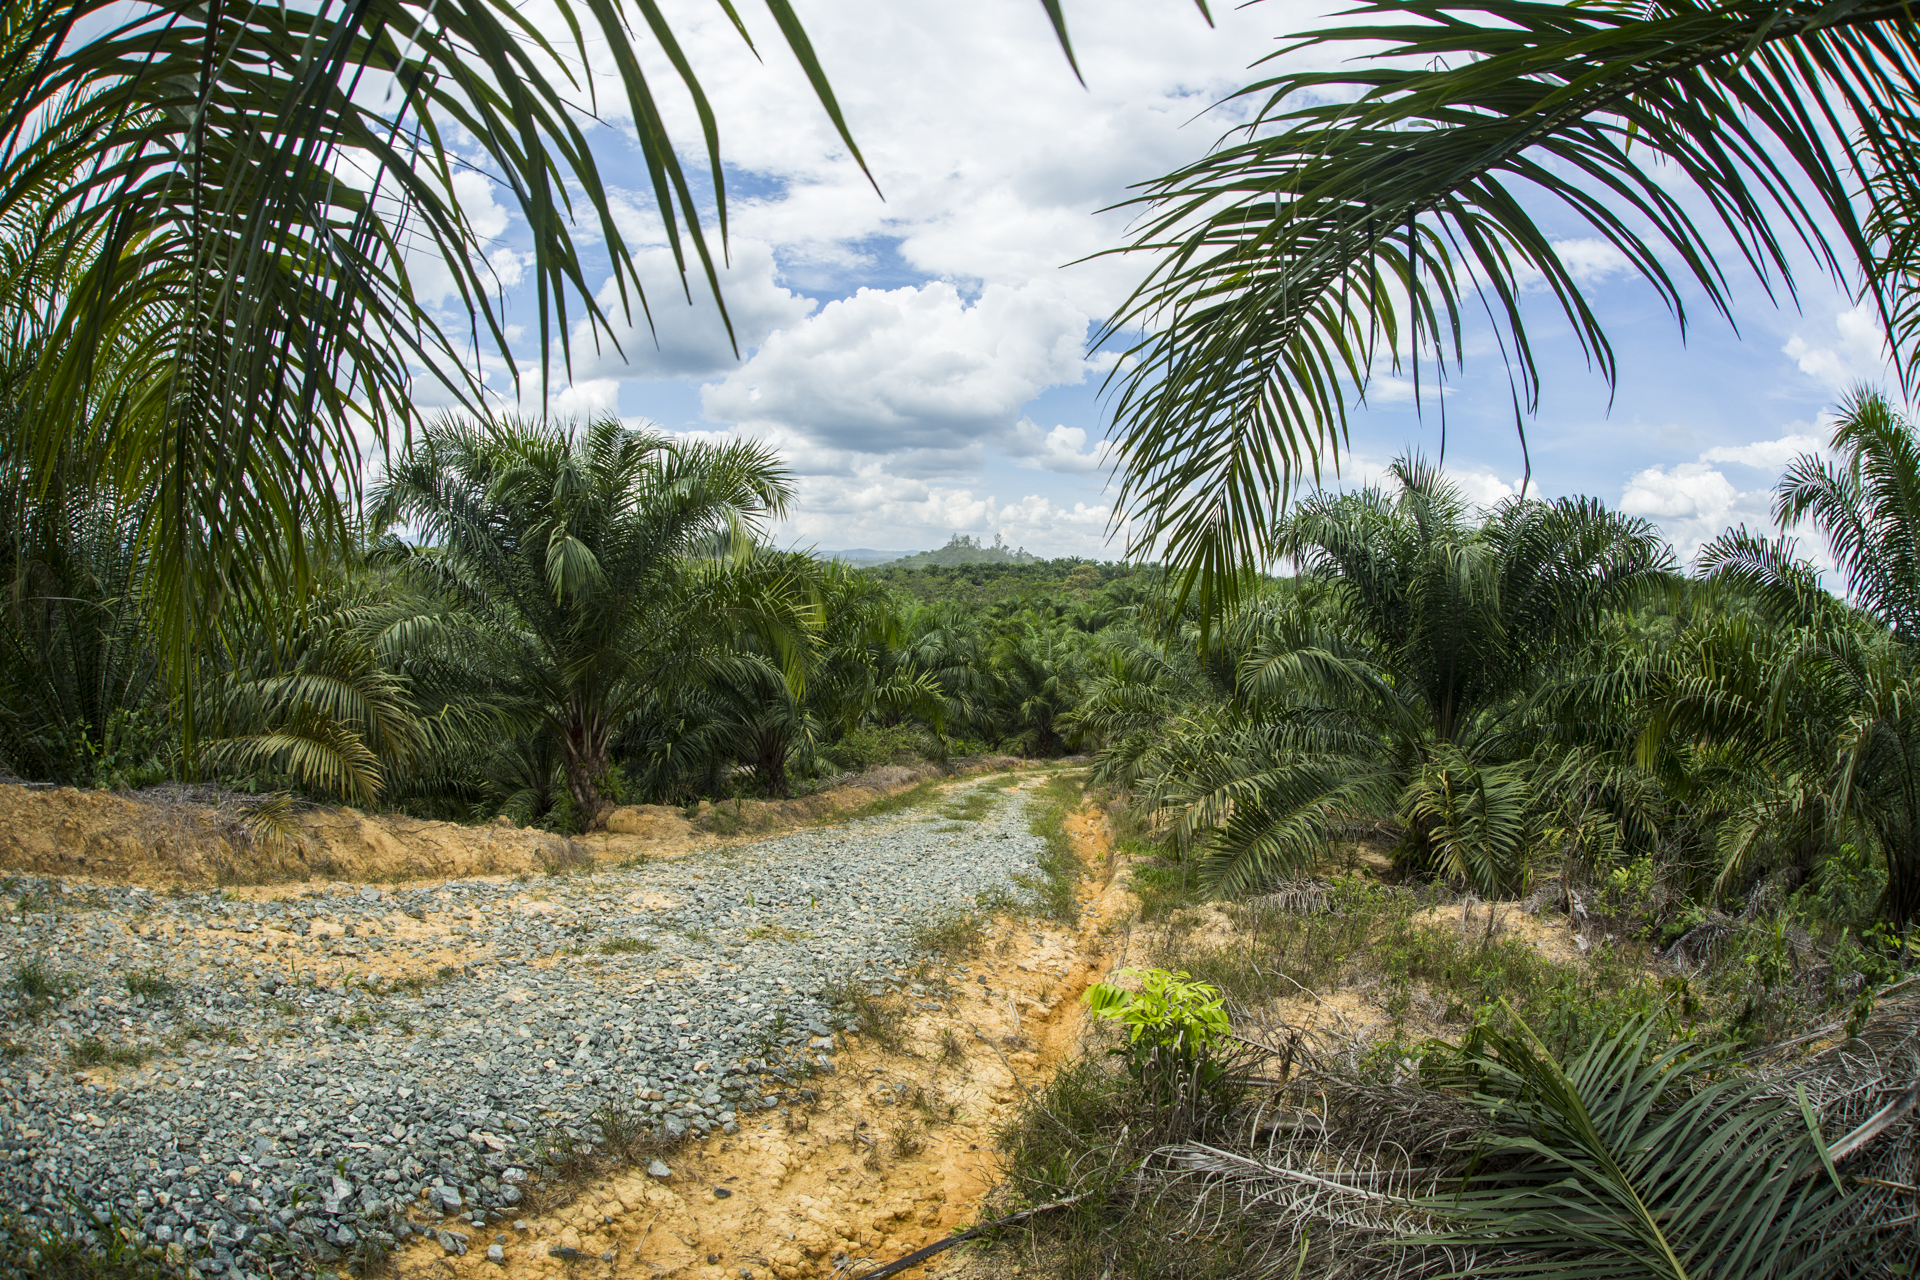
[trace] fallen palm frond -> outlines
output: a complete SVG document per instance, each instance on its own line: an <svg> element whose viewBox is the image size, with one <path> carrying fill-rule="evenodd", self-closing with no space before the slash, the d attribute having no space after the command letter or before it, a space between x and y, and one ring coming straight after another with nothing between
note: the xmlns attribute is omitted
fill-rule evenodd
<svg viewBox="0 0 1920 1280"><path fill-rule="evenodd" d="M1768 1092L1779 1099L1804 1097L1817 1113L1834 1166L1855 1191L1849 1218L1853 1228L1849 1262L1862 1275L1892 1275L1894 1264L1911 1264L1916 1252L1920 1190L1915 1187L1920 1151L1914 1116L1920 1097L1920 989L1910 988L1882 993L1875 1015L1855 1035L1847 1036L1773 1078Z"/></svg>
<svg viewBox="0 0 1920 1280"><path fill-rule="evenodd" d="M1642 1019L1558 1059L1517 1022L1510 1032L1482 1026L1458 1049L1435 1045L1413 1068L1387 1074L1332 1029L1236 1026L1236 1038L1258 1058L1245 1062L1235 1112L1177 1140L1141 1145L1137 1129L1102 1134L1119 1165L1081 1163L1056 1161L1035 1200L1094 1191L1106 1208L1080 1214L1108 1230L1118 1260L1120 1223L1143 1215L1186 1242L1213 1241L1236 1277L1441 1277L1496 1275L1610 1277L1834 1277L1886 1275L1913 1255L1915 1110L1920 1101L1920 1042L1909 1002L1888 1000L1862 1033L1791 1065L1743 1066L1728 1045L1664 1044L1655 1018ZM1076 1123L1072 1098L1033 1103L1055 1130ZM1089 1229L1060 1221L1054 1232Z"/></svg>

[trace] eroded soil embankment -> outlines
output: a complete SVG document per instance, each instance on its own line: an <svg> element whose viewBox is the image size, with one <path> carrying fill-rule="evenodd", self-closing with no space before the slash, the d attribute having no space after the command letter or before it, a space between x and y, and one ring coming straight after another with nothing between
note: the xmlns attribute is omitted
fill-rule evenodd
<svg viewBox="0 0 1920 1280"><path fill-rule="evenodd" d="M1083 810L1068 825L1086 868L1080 920L1072 928L1011 916L999 917L978 953L930 975L903 1015L896 1049L859 1036L846 1036L831 1073L810 1080L814 1099L753 1116L737 1134L686 1146L667 1159L672 1176L661 1180L636 1167L588 1179L567 1201L473 1239L466 1256L451 1256L427 1239L397 1257L400 1275L448 1280L488 1277L687 1277L702 1280L851 1276L896 1259L972 1221L998 1177L993 1142L1021 1097L1078 1048L1084 1025L1081 994L1110 967L1117 933L1134 912L1134 900L1114 878L1104 817ZM903 1275L934 1276L958 1261L950 1253ZM498 1242L504 1261L489 1262L485 1246Z"/></svg>
<svg viewBox="0 0 1920 1280"><path fill-rule="evenodd" d="M156 888L275 884L319 879L385 884L458 877L524 874L617 865L641 858L669 857L833 818L941 775L963 777L1024 764L1011 756L958 759L949 766L882 766L811 797L702 806L693 817L671 806L629 806L613 811L606 830L571 839L505 821L479 825L423 820L392 813L370 814L351 808L296 808L270 824L251 816L256 798L162 789L138 793L0 785L0 870Z"/></svg>

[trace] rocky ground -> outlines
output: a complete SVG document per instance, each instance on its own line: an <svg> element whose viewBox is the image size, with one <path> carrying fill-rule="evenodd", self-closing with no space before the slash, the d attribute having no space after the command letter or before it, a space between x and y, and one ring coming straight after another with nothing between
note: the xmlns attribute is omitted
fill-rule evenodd
<svg viewBox="0 0 1920 1280"><path fill-rule="evenodd" d="M9 881L0 919L0 978L9 978L0 1064L0 1212L50 1224L91 1213L208 1276L290 1274L415 1242L463 1263L506 1259L559 1152L637 1133L664 1143L733 1136L814 1097L848 1027L828 998L832 986L888 995L930 1012L955 998L950 988L915 988L916 930L986 900L1006 902L1041 852L1019 797L991 778L948 796L946 810L918 809L586 875L452 880L427 884L164 892L21 877ZM582 1256L563 1244L541 1256Z"/></svg>

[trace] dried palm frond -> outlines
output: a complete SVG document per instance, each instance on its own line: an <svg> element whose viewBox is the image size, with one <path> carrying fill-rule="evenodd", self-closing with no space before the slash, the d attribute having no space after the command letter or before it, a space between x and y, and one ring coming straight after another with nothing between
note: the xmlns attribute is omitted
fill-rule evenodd
<svg viewBox="0 0 1920 1280"><path fill-rule="evenodd" d="M1261 894L1245 899L1246 906L1275 910L1292 914L1314 914L1330 910L1330 887L1323 881L1307 878L1278 881Z"/></svg>
<svg viewBox="0 0 1920 1280"><path fill-rule="evenodd" d="M1920 1100L1920 988L1900 984L1905 990L1882 994L1875 1014L1857 1034L1841 1040L1773 1079L1767 1093L1780 1100L1805 1098L1827 1139L1830 1158L1856 1191L1848 1222L1854 1233L1849 1263L1860 1275L1891 1275L1894 1263L1910 1264L1920 1252L1920 1194L1915 1185L1920 1168L1920 1131L1914 1116Z"/></svg>

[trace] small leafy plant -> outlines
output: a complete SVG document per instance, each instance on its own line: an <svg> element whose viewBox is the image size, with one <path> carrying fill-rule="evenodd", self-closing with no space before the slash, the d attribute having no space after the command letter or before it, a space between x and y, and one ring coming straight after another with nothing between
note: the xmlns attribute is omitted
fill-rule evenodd
<svg viewBox="0 0 1920 1280"><path fill-rule="evenodd" d="M1128 1045L1112 1052L1127 1059L1127 1069L1137 1083L1156 1101L1170 1105L1179 1101L1184 1093L1209 1093L1223 1081L1226 1069L1217 1056L1216 1047L1230 1035L1230 1025L1219 990L1208 984L1194 981L1187 972L1155 968L1143 971L1127 970L1118 976L1139 978L1142 990L1132 993L1110 983L1098 983L1089 988L1084 998L1095 1017L1121 1024L1128 1032Z"/></svg>

